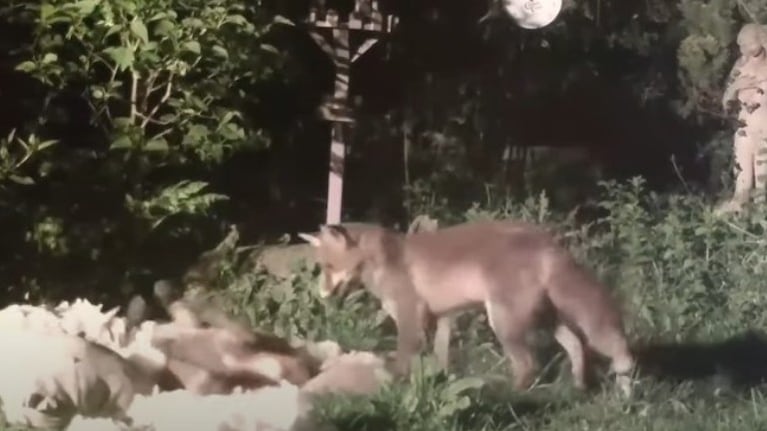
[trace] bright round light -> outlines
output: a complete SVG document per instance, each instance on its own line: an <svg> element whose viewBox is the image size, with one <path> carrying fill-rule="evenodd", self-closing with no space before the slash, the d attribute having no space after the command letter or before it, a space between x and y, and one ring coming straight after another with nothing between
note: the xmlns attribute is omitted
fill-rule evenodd
<svg viewBox="0 0 767 431"><path fill-rule="evenodd" d="M560 11L562 6L562 0L504 0L504 7L507 12L520 27L528 29L535 29L543 27L549 24L556 18Z"/></svg>

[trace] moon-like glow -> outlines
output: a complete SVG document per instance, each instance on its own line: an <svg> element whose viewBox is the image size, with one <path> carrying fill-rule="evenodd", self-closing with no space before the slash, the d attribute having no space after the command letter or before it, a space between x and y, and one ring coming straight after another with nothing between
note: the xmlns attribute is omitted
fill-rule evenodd
<svg viewBox="0 0 767 431"><path fill-rule="evenodd" d="M562 7L562 0L504 0L504 7L507 12L520 27L528 29L535 29L543 27L551 23L558 15Z"/></svg>

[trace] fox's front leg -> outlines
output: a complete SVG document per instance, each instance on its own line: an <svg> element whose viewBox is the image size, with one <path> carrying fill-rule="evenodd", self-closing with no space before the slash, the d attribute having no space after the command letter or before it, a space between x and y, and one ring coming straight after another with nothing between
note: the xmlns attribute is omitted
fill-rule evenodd
<svg viewBox="0 0 767 431"><path fill-rule="evenodd" d="M422 317L418 311L417 301L400 300L394 303L394 313L397 330L397 348L395 360L395 373L401 376L405 376L409 374L411 362L413 357L418 354L422 346L423 334L423 326Z"/></svg>
<svg viewBox="0 0 767 431"><path fill-rule="evenodd" d="M447 370L449 362L449 347L450 341L452 320L451 316L444 315L436 317L436 329L433 344L433 350L437 360L438 364L443 370Z"/></svg>

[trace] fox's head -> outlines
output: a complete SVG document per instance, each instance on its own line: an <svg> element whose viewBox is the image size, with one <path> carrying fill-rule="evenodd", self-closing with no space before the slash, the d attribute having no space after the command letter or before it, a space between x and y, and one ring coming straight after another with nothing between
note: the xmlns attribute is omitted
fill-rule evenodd
<svg viewBox="0 0 767 431"><path fill-rule="evenodd" d="M319 286L319 295L324 298L329 296L335 292L343 293L351 282L358 280L363 258L358 242L354 239L344 227L337 225L321 225L317 235L303 233L299 233L299 237L315 247L317 262L320 266L322 271Z"/></svg>

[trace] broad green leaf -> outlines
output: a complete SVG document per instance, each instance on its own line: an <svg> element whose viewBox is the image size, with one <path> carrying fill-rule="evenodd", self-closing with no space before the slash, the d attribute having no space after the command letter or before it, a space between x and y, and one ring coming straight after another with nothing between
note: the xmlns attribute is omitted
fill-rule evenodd
<svg viewBox="0 0 767 431"><path fill-rule="evenodd" d="M270 44L264 44L266 43L262 44L261 43L260 47L262 50L276 54L279 54L279 52L277 48Z"/></svg>
<svg viewBox="0 0 767 431"><path fill-rule="evenodd" d="M116 117L113 119L113 123L116 129L126 129L132 126L134 124L133 123L129 117Z"/></svg>
<svg viewBox="0 0 767 431"><path fill-rule="evenodd" d="M465 377L451 382L444 392L444 396L451 398L459 395L466 390L471 389L477 389L482 387L485 383L481 378L475 377Z"/></svg>
<svg viewBox="0 0 767 431"><path fill-rule="evenodd" d="M244 25L248 23L248 21L244 16L240 15L233 14L228 16L224 22L226 23L230 23L238 25Z"/></svg>
<svg viewBox="0 0 767 431"><path fill-rule="evenodd" d="M223 59L228 59L229 57L228 51L223 47L219 45L214 45L212 48L213 53L218 56L225 58Z"/></svg>
<svg viewBox="0 0 767 431"><path fill-rule="evenodd" d="M21 176L13 174L12 173L9 177L10 180L18 184L25 185L30 185L34 184L34 180L30 177L26 176Z"/></svg>
<svg viewBox="0 0 767 431"><path fill-rule="evenodd" d="M42 61L43 64L47 64L55 62L59 59L58 58L57 54L48 52L44 55Z"/></svg>
<svg viewBox="0 0 767 431"><path fill-rule="evenodd" d="M148 35L148 31L144 23L140 19L135 18L131 21L130 26L131 32L137 37L145 44L149 42Z"/></svg>
<svg viewBox="0 0 767 431"><path fill-rule="evenodd" d="M185 18L182 22L182 24L185 28L190 29L199 29L204 28L206 27L204 22L198 18Z"/></svg>
<svg viewBox="0 0 767 431"><path fill-rule="evenodd" d="M169 149L169 145L165 139L159 138L161 139L155 139L147 142L144 148L145 151L156 152L167 152Z"/></svg>
<svg viewBox="0 0 767 431"><path fill-rule="evenodd" d="M239 113L235 111L227 111L223 116L220 121L221 126L222 125L231 122L233 118L238 117L240 117Z"/></svg>
<svg viewBox="0 0 767 431"><path fill-rule="evenodd" d="M295 23L289 19L281 15L277 15L273 18L273 22L277 24L281 24L291 26L295 26Z"/></svg>
<svg viewBox="0 0 767 431"><path fill-rule="evenodd" d="M30 72L34 71L36 69L36 65L34 62L30 61L24 61L16 66L15 69L16 70L29 73Z"/></svg>
<svg viewBox="0 0 767 431"><path fill-rule="evenodd" d="M203 125L196 124L190 127L190 128L184 137L182 143L184 145L195 145L199 143L210 133L208 129Z"/></svg>
<svg viewBox="0 0 767 431"><path fill-rule="evenodd" d="M175 29L175 24L171 21L166 19L162 19L154 25L154 34L158 36L167 36Z"/></svg>
<svg viewBox="0 0 767 431"><path fill-rule="evenodd" d="M107 37L120 32L123 30L123 26L119 24L115 24L110 27L107 31L105 36Z"/></svg>
<svg viewBox="0 0 767 431"><path fill-rule="evenodd" d="M119 70L125 70L131 68L133 64L134 60L134 54L129 48L125 47L111 47L104 50L116 64Z"/></svg>
<svg viewBox="0 0 767 431"><path fill-rule="evenodd" d="M55 7L48 3L45 3L40 6L40 22L43 26L47 26L49 17L53 15L56 11Z"/></svg>
<svg viewBox="0 0 767 431"><path fill-rule="evenodd" d="M164 11L157 13L147 20L147 22L151 22L162 19L168 17L168 13Z"/></svg>
<svg viewBox="0 0 767 431"><path fill-rule="evenodd" d="M113 141L110 146L110 150L127 149L132 148L132 143L129 137L124 134Z"/></svg>
<svg viewBox="0 0 767 431"><path fill-rule="evenodd" d="M114 2L116 6L123 9L129 14L134 14L136 11L137 7L136 2L135 2L131 0L115 0Z"/></svg>
<svg viewBox="0 0 767 431"><path fill-rule="evenodd" d="M185 49L196 54L200 54L201 52L201 47L199 42L195 41L188 41L183 44L184 48Z"/></svg>
<svg viewBox="0 0 767 431"><path fill-rule="evenodd" d="M36 148L39 152L49 147L58 143L58 140L53 139L51 140L41 141L41 142L37 144Z"/></svg>
<svg viewBox="0 0 767 431"><path fill-rule="evenodd" d="M75 8L77 8L81 16L85 16L90 15L94 11L96 6L100 3L100 0L81 0L73 4Z"/></svg>

